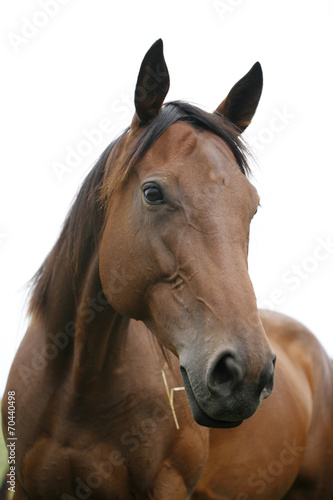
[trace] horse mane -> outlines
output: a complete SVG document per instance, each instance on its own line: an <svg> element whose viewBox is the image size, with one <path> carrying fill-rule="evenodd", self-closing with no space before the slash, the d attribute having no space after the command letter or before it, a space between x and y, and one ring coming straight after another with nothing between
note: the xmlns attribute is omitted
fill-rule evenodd
<svg viewBox="0 0 333 500"><path fill-rule="evenodd" d="M145 154L168 127L178 121L182 121L192 124L195 128L210 131L224 140L231 150L240 169L245 176L250 170L247 161L248 150L240 137L239 130L228 120L221 115L208 113L194 106L182 101L174 101L164 105L157 117L150 124L139 128L132 141L127 141L131 129L129 127L114 141L107 147L85 179L70 209L59 237L53 248L30 282L31 288L31 295L29 307L30 314L43 312L47 298L47 290L52 277L54 268L60 254L65 255L70 266L74 297L78 296L76 279L80 265L97 247L105 223L105 208L110 197L125 181L135 164L142 159Z"/></svg>
<svg viewBox="0 0 333 500"><path fill-rule="evenodd" d="M73 202L62 228L60 235L54 246L38 270L30 281L31 290L31 294L29 306L29 313L32 314L42 312L46 303L47 290L51 279L54 268L60 253L64 250L70 266L72 274L72 287L75 296L75 277L77 273L80 259L80 255L84 246L91 247L91 250L95 246L99 236L99 230L103 216L103 207L98 204L98 194L103 178L106 161L110 153L121 138L112 142L101 155L85 179L76 197Z"/></svg>

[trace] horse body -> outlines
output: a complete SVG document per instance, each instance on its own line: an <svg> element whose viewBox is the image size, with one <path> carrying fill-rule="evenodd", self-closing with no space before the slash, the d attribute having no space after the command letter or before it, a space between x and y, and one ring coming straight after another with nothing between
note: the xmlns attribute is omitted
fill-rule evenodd
<svg viewBox="0 0 333 500"><path fill-rule="evenodd" d="M120 321L117 330L108 332L108 337L112 337L113 350L106 353L111 360L82 392L65 373L59 373L59 367L50 362L44 370L35 373L23 393L13 380L21 381L22 366L31 366L30 354L23 344L16 360L19 374L14 372L8 386L20 396L16 407L24 409L24 414L18 413L17 425L20 430L17 452L21 474L18 479L28 493L23 493L18 483L16 499L35 499L112 498L124 500L135 498L212 500L223 499L329 499L333 481L326 473L333 469L332 448L332 386L333 370L318 342L302 325L278 314L261 312L263 323L278 357L275 388L271 397L261 406L253 417L235 429L210 429L199 426L194 422L184 392L176 393L175 406L180 429L176 428L161 375L165 360L144 324L133 320ZM171 354L170 367L165 370L170 388L180 385L179 360ZM45 332L39 330L36 345L40 351ZM105 353L103 341L99 349ZM330 413L326 410L330 401ZM28 337L35 336L31 330Z"/></svg>
<svg viewBox="0 0 333 500"><path fill-rule="evenodd" d="M247 500L251 499L330 500L333 491L332 364L312 334L301 325L280 315L258 311L247 269L249 226L258 204L258 194L248 180L239 134L250 123L261 93L261 70L257 65L235 86L213 116L183 103L172 103L161 108L169 83L160 41L145 56L139 75L135 98L136 113L131 126L105 153L88 176L70 212L59 239L37 275L31 305L31 324L14 360L6 389L16 393L17 423L17 480L15 500L131 499L182 500ZM185 385L185 391L173 392L178 430L161 372L165 373L169 389ZM169 350L168 364L154 336ZM274 370L277 378L272 396Z"/></svg>

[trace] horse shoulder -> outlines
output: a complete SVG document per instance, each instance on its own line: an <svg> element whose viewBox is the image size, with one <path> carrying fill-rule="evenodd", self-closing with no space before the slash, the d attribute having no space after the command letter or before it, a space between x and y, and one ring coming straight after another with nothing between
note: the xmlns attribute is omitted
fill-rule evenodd
<svg viewBox="0 0 333 500"><path fill-rule="evenodd" d="M320 378L321 385L324 381L330 387L333 379L333 366L332 362L317 338L306 326L298 321L283 314L271 311L264 310L260 310L260 315L264 328L269 339L272 342L279 352L287 357L292 361L292 365L303 369L307 374L308 378L312 380L312 385L317 384Z"/></svg>
<svg viewBox="0 0 333 500"><path fill-rule="evenodd" d="M278 385L282 384L284 388L289 387L291 405L297 401L304 405L302 417L306 416L307 432L304 456L298 477L292 491L298 491L302 498L327 498L326 494L333 489L333 480L331 473L333 469L333 432L332 428L333 412L333 363L315 336L309 329L299 322L284 315L273 312L261 311L261 317L265 330L277 353L277 371L276 376ZM292 493L289 498L293 498Z"/></svg>

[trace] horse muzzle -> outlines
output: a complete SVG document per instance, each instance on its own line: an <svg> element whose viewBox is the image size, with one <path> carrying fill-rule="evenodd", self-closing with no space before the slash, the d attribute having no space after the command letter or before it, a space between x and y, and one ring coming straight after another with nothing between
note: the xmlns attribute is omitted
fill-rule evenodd
<svg viewBox="0 0 333 500"><path fill-rule="evenodd" d="M180 368L189 404L194 418L199 425L218 428L229 428L238 426L246 419L252 416L258 408L261 402L271 394L274 384L275 354L270 355L259 375L255 380L252 374L248 373L245 361L237 354L230 350L226 350L215 357L206 371L206 376L201 378L199 369L194 375L182 362ZM197 369L198 364L194 363Z"/></svg>

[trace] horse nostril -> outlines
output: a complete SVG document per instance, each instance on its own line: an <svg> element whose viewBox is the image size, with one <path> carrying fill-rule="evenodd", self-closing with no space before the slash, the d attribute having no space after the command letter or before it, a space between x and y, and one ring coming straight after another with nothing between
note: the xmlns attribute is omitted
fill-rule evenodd
<svg viewBox="0 0 333 500"><path fill-rule="evenodd" d="M214 361L211 369L209 372L207 383L209 389L211 393L221 393L225 396L231 393L242 380L245 373L245 369L241 360L236 358L234 354L228 352L218 357L214 364Z"/></svg>
<svg viewBox="0 0 333 500"><path fill-rule="evenodd" d="M267 364L266 368L263 371L261 377L262 383L261 381L262 388L261 393L261 397L260 395L261 400L268 398L272 392L274 384L274 376L276 360L276 356L275 354L271 362Z"/></svg>

